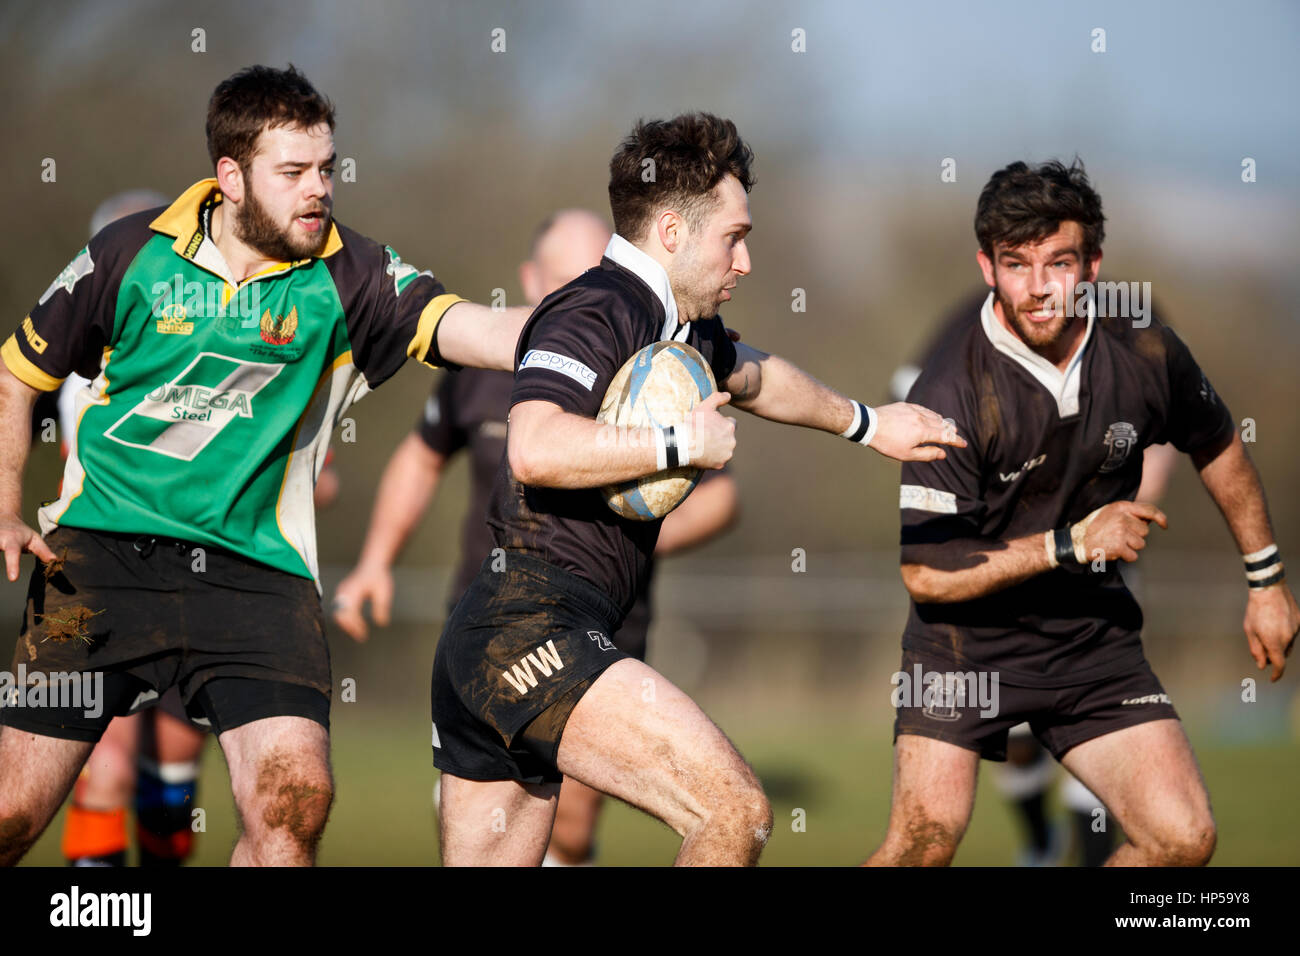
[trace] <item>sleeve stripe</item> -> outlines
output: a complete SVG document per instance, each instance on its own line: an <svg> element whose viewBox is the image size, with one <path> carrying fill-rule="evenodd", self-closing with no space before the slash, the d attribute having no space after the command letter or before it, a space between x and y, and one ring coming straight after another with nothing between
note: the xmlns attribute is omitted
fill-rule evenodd
<svg viewBox="0 0 1300 956"><path fill-rule="evenodd" d="M957 509L955 493L917 485L901 484L900 489L900 509L911 509L942 514L957 514Z"/></svg>
<svg viewBox="0 0 1300 956"><path fill-rule="evenodd" d="M449 293L436 296L426 305L420 316L416 333L407 348L407 355L431 367L437 367L437 363L430 358L442 359L440 355L429 356L435 340L436 329L442 317L451 306L465 300L462 297Z"/></svg>
<svg viewBox="0 0 1300 956"><path fill-rule="evenodd" d="M11 373L27 385L38 390L48 392L57 390L64 379L51 376L29 360L22 352L14 334L9 337L0 348L0 356Z"/></svg>

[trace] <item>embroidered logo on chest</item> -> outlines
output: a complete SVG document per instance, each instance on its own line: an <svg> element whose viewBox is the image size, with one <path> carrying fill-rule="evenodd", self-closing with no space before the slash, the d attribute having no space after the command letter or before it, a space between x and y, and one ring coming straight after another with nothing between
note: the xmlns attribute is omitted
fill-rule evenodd
<svg viewBox="0 0 1300 956"><path fill-rule="evenodd" d="M1107 429L1103 442L1107 451L1107 457L1098 470L1102 473L1114 472L1124 466L1132 450L1136 447L1138 439L1137 429L1130 423L1121 421L1112 423Z"/></svg>

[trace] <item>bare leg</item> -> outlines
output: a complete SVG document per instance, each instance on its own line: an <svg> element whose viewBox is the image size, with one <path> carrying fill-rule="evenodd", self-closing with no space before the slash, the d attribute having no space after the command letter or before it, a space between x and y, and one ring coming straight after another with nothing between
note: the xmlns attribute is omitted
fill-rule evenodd
<svg viewBox="0 0 1300 956"><path fill-rule="evenodd" d="M599 792L567 776L561 786L550 843L547 849L547 856L562 864L577 865L588 863L592 859L594 833L604 797Z"/></svg>
<svg viewBox="0 0 1300 956"><path fill-rule="evenodd" d="M242 823L242 832L232 854L231 865L314 866L317 848L332 803L333 785L330 769L328 732L321 724L303 717L284 716L257 720L220 734L219 741L228 762L236 806Z"/></svg>
<svg viewBox="0 0 1300 956"><path fill-rule="evenodd" d="M968 823L973 809L979 758L975 752L952 744L913 734L901 734L896 741L891 809L888 830L884 842L867 861L868 866L888 866L949 865Z"/></svg>
<svg viewBox="0 0 1300 956"><path fill-rule="evenodd" d="M0 865L11 866L17 863L41 835L67 796L81 768L94 747L93 743L42 736L7 726L0 729Z"/></svg>
<svg viewBox="0 0 1300 956"><path fill-rule="evenodd" d="M443 866L536 866L542 862L554 817L559 784L524 784L514 781L473 781L443 773L441 777L440 811L439 816Z"/></svg>
<svg viewBox="0 0 1300 956"><path fill-rule="evenodd" d="M562 735L557 762L563 774L627 802L662 820L683 837L677 865L754 865L771 832L772 812L755 774L721 731L688 696L644 663L628 658L615 663L596 680L575 706Z"/></svg>
<svg viewBox="0 0 1300 956"><path fill-rule="evenodd" d="M85 772L76 785L76 799L78 804L91 810L115 810L128 805L134 792L136 755L139 741L142 713L113 718L85 763Z"/></svg>
<svg viewBox="0 0 1300 956"><path fill-rule="evenodd" d="M1189 743L1179 720L1163 719L1116 731L1072 747L1061 762L1115 814L1127 838L1107 860L1107 866L1197 866L1207 864L1216 845L1216 830L1205 785Z"/></svg>

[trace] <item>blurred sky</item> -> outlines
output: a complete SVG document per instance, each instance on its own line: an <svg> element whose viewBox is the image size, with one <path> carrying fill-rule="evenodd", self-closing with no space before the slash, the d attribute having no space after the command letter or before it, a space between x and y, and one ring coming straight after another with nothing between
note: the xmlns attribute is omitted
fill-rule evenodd
<svg viewBox="0 0 1300 956"><path fill-rule="evenodd" d="M295 61L342 106L340 140L364 128L369 146L380 149L436 148L442 131L505 121L540 143L590 133L612 144L634 117L703 106L733 116L762 156L776 149L797 153L806 165L858 166L863 188L906 191L938 184L938 161L952 156L971 191L1009 158L1081 154L1101 184L1122 178L1160 214L1178 218L1170 238L1200 252L1229 230L1239 242L1220 245L1219 254L1274 257L1280 242L1252 242L1249 231L1293 240L1300 199L1300 56L1300 4L1289 2L918 3L546 2L421 3L398 0L262 3L64 2L9 0L0 9L0 46L20 48L29 58L14 95L78 84L94 90L106 83L167 88L187 97L187 112L235 64ZM207 30L207 54L190 55L188 30L195 25ZM1255 158L1259 180L1243 192L1241 160ZM506 30L506 54L489 52L490 30ZM791 30L805 29L807 53L791 52ZM1092 30L1105 29L1106 52L1092 53Z"/></svg>

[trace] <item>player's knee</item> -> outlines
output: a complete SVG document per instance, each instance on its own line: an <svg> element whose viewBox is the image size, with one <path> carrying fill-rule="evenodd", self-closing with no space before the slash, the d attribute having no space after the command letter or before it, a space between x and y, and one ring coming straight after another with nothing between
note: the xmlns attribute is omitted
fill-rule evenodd
<svg viewBox="0 0 1300 956"><path fill-rule="evenodd" d="M273 791L260 808L262 825L267 833L283 833L306 851L314 851L324 829L333 798L332 782L326 777L290 776L277 781Z"/></svg>
<svg viewBox="0 0 1300 956"><path fill-rule="evenodd" d="M326 768L309 768L294 764L280 755L273 754L263 759L259 766L254 792L241 814L246 832L256 837L266 838L281 837L290 839L307 853L314 852L324 828L333 799L333 783Z"/></svg>
<svg viewBox="0 0 1300 956"><path fill-rule="evenodd" d="M918 812L903 819L902 826L892 829L886 845L893 851L889 855L892 864L900 866L949 866L955 854L961 835L960 827Z"/></svg>
<svg viewBox="0 0 1300 956"><path fill-rule="evenodd" d="M0 866L14 866L31 847L34 843L38 834L34 830L31 818L21 813L0 815Z"/></svg>
<svg viewBox="0 0 1300 956"><path fill-rule="evenodd" d="M708 819L711 824L721 823L734 833L738 841L745 842L755 856L763 849L771 833L774 819L771 805L756 778L748 773L745 779L718 794L710 809Z"/></svg>
<svg viewBox="0 0 1300 956"><path fill-rule="evenodd" d="M1211 816L1207 813L1191 818L1162 834L1156 848L1162 865L1191 867L1207 865L1217 845L1217 828Z"/></svg>

